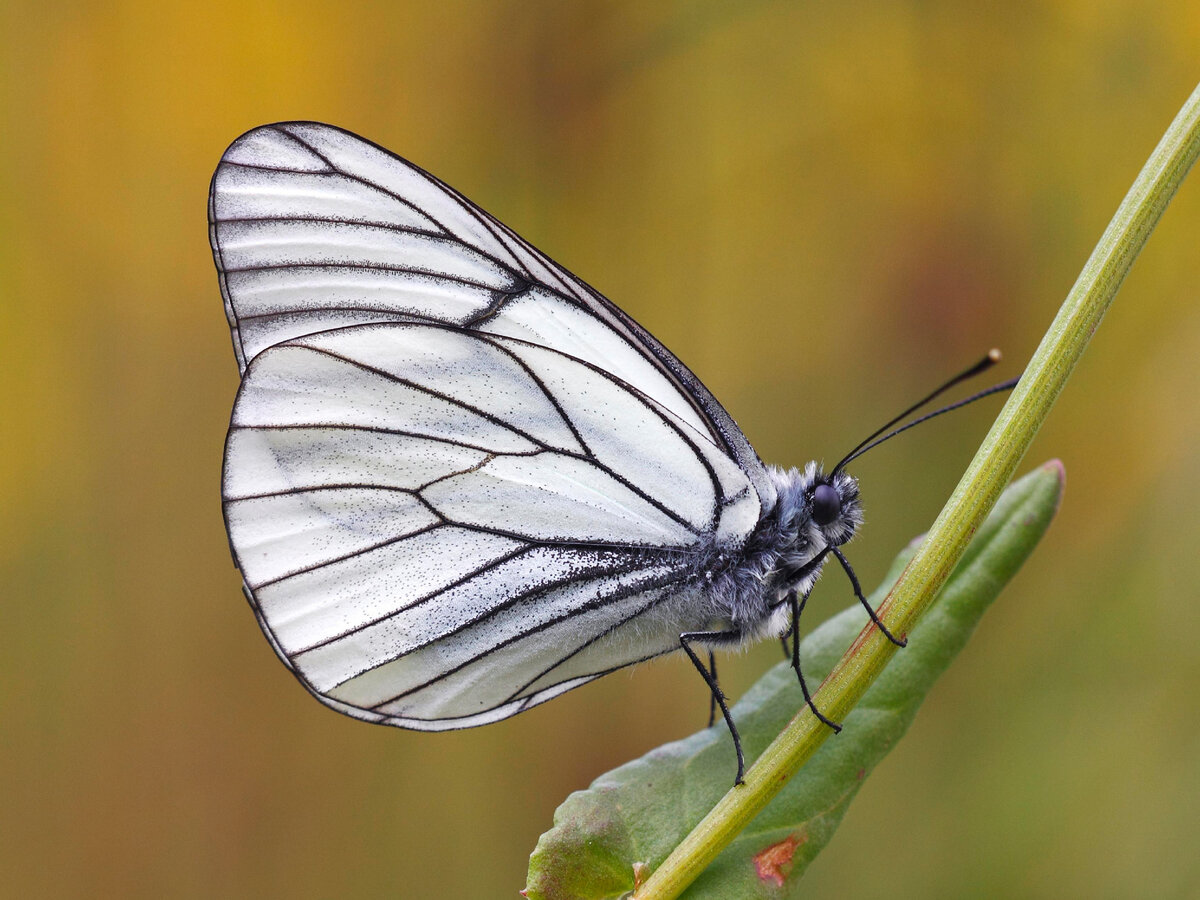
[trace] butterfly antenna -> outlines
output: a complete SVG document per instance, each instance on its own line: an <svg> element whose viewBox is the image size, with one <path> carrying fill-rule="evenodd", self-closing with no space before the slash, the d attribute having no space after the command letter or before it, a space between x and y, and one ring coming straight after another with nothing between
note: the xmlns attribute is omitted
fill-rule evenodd
<svg viewBox="0 0 1200 900"><path fill-rule="evenodd" d="M992 348L981 360L944 383L922 399L891 419L860 442L834 467L831 474L837 474L851 461L875 446L919 423L970 403L996 392L1009 389L1016 384L1017 378L988 389L959 402L933 412L881 437L888 430L953 387L991 368L1001 359L1000 350Z"/></svg>
<svg viewBox="0 0 1200 900"><path fill-rule="evenodd" d="M1016 377L1009 380L1002 382L955 403L924 415L882 436L857 450L839 464L838 469L859 456L882 443L915 426L936 417L959 408L996 393L1009 390L1017 384L1020 378Z"/></svg>

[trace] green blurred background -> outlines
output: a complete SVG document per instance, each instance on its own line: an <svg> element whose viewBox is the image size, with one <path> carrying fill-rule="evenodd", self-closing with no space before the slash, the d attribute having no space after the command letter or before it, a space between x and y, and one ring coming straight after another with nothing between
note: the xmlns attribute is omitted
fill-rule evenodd
<svg viewBox="0 0 1200 900"><path fill-rule="evenodd" d="M96 4L11 0L0 11L0 363L5 403L0 450L0 895L515 898L532 847L560 799L611 767L704 724L707 692L684 659L669 659L610 677L497 726L433 736L363 725L315 703L274 658L242 598L221 522L218 485L223 437L237 376L205 231L207 181L224 147L246 128L284 118L319 118L361 133L438 174L612 297L682 357L723 401L768 462L832 461L883 420L993 344L1007 352L999 378L1018 373L1152 146L1200 76L1200 9L1195 2L566 3L554 2ZM1069 478L1059 520L923 709L911 733L877 771L805 882L812 896L1188 897L1200 892L1195 830L1200 817L1198 363L1200 352L1200 184L1193 174L1154 235L1024 466L1061 456ZM872 585L900 546L930 524L998 408L983 404L910 434L858 463L869 519L849 555ZM771 644L726 661L722 674L735 697L778 657ZM809 624L852 601L843 578L824 579Z"/></svg>

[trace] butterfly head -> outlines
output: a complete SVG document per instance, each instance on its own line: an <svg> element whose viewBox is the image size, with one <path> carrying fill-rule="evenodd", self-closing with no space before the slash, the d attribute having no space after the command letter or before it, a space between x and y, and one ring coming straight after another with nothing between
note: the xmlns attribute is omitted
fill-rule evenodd
<svg viewBox="0 0 1200 900"><path fill-rule="evenodd" d="M863 521L862 508L857 479L843 471L825 472L816 462L810 462L803 471L792 470L781 474L785 476L780 492L780 500L784 516L793 520L798 550L802 546L813 555L828 546L839 546L849 541Z"/></svg>
<svg viewBox="0 0 1200 900"><path fill-rule="evenodd" d="M810 462L803 470L771 468L771 475L777 490L777 504L768 520L773 524L762 535L771 548L772 572L766 580L775 595L771 603L778 602L792 590L807 590L820 570L820 565L828 548L843 545L852 538L863 519L858 483L853 477L842 471L827 473L815 462Z"/></svg>

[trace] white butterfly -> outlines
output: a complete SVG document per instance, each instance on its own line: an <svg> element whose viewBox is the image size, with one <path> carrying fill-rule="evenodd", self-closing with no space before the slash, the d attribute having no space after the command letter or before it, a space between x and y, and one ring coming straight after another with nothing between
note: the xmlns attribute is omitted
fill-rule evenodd
<svg viewBox="0 0 1200 900"><path fill-rule="evenodd" d="M223 501L230 544L257 619L278 655L318 700L353 717L412 729L439 730L477 726L510 716L618 668L684 647L707 681L733 729L715 680L688 644L725 645L786 632L829 554L852 536L861 519L856 481L838 468L827 475L813 462L802 471L765 467L726 411L686 367L619 308L439 180L375 145L332 126L294 121L254 129L230 145L213 177L209 204L210 236L242 379L224 452Z"/></svg>

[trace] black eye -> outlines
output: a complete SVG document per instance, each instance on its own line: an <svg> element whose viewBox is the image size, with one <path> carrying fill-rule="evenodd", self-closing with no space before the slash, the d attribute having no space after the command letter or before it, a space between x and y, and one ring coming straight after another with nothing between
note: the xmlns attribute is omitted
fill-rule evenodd
<svg viewBox="0 0 1200 900"><path fill-rule="evenodd" d="M839 493L829 484L819 484L813 492L812 505L812 519L819 526L829 525L837 519L841 512L841 503Z"/></svg>

